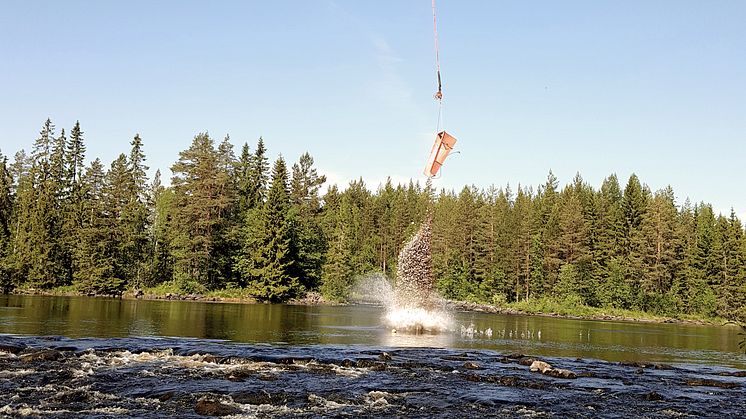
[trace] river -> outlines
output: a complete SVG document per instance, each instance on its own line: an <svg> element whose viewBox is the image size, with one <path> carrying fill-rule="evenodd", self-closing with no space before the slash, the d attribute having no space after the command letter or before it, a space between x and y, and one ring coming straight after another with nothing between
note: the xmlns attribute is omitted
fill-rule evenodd
<svg viewBox="0 0 746 419"><path fill-rule="evenodd" d="M86 417L200 417L207 412L238 417L339 417L360 416L399 417L663 417L742 416L746 410L746 356L738 351L739 330L733 327L582 320L529 316L513 316L461 311L451 312L452 331L420 335L393 332L382 323L383 308L375 305L327 306L303 306L14 295L0 295L0 299L0 383L0 416ZM531 356L576 373L577 378L561 379L529 371Z"/></svg>

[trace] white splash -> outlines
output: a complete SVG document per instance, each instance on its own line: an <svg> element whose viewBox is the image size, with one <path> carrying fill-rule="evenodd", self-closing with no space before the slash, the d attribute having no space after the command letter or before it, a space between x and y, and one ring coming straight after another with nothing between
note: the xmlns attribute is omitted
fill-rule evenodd
<svg viewBox="0 0 746 419"><path fill-rule="evenodd" d="M394 288L384 275L377 273L365 277L359 281L353 291L361 300L383 305L385 309L382 319L386 326L397 333L440 333L453 330L453 315L446 305L446 301L433 295L429 304L425 307L400 303Z"/></svg>

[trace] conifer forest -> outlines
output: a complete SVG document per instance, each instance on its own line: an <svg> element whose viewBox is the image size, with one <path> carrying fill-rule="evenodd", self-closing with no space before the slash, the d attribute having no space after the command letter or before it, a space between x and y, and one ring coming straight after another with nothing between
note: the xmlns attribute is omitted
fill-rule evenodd
<svg viewBox="0 0 746 419"><path fill-rule="evenodd" d="M728 215L715 214L710 203L685 201L677 204L672 187L653 191L634 174L624 180L611 173L596 189L578 175L563 187L550 170L545 184L518 188L465 186L462 190L436 190L430 183L382 184L371 191L362 178L343 186L327 185L325 176L318 174L308 151L296 162L268 161L264 139L236 150L228 137L218 142L205 133L198 133L166 174L159 171L149 180L144 141L135 134L129 150L110 163L94 159L87 166L82 126L78 123L67 132L47 120L29 152L16 149L13 157L0 154L0 288L48 290L59 288L114 294L166 284L185 293L233 289L262 300L281 302L308 291L317 291L330 298L343 301L356 280L375 272L395 277L398 253L433 208L432 270L439 293L445 298L499 304L547 298L570 304L639 310L663 316L694 315L746 319L746 242L744 227L733 210Z"/></svg>

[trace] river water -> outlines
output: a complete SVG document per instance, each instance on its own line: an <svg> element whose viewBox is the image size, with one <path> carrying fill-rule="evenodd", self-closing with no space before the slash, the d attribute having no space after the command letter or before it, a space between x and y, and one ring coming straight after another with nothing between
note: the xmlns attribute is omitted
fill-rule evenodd
<svg viewBox="0 0 746 419"><path fill-rule="evenodd" d="M303 306L5 295L0 297L0 417L200 417L204 414L223 414L232 417L594 417L744 417L746 413L746 356L738 352L739 330L733 327L580 320L544 317L514 316L458 311L450 313L451 330L429 334L394 333L383 323L384 309L377 305ZM557 378L530 371L531 357L545 361L554 367L572 371L577 378Z"/></svg>

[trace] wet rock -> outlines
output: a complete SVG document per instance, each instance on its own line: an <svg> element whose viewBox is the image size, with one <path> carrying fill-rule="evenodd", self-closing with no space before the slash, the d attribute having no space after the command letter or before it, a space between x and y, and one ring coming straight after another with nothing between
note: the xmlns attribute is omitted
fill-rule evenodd
<svg viewBox="0 0 746 419"><path fill-rule="evenodd" d="M360 368L370 368L380 363L381 362L373 358L360 358L358 359L357 360L357 367Z"/></svg>
<svg viewBox="0 0 746 419"><path fill-rule="evenodd" d="M663 400L663 397L659 394L657 392L653 391L645 395L645 400L648 401L659 401Z"/></svg>
<svg viewBox="0 0 746 419"><path fill-rule="evenodd" d="M655 364L654 366L656 370L673 370L676 368L672 366L667 364Z"/></svg>
<svg viewBox="0 0 746 419"><path fill-rule="evenodd" d="M470 358L467 356L459 355L457 356L444 356L440 358L444 360L455 361L468 361Z"/></svg>
<svg viewBox="0 0 746 419"><path fill-rule="evenodd" d="M42 350L22 356L20 360L21 362L44 361L54 361L58 360L61 356L61 352L54 350Z"/></svg>
<svg viewBox="0 0 746 419"><path fill-rule="evenodd" d="M746 371L738 371L732 374L734 375L732 376L737 377L746 377Z"/></svg>
<svg viewBox="0 0 746 419"><path fill-rule="evenodd" d="M740 387L740 384L736 383L722 382L710 379L690 379L685 382L685 385L692 386L702 386L717 387L727 389L731 389Z"/></svg>
<svg viewBox="0 0 746 419"><path fill-rule="evenodd" d="M545 374L549 371L553 369L553 367L549 364L543 361L535 360L530 366L529 370L532 372L539 372L543 374Z"/></svg>
<svg viewBox="0 0 746 419"><path fill-rule="evenodd" d="M426 366L423 364L412 361L406 361L397 365L402 368L413 369L423 368Z"/></svg>
<svg viewBox="0 0 746 419"><path fill-rule="evenodd" d="M245 381L242 377L234 375L235 374L227 374L225 377L226 380L233 382L245 382Z"/></svg>
<svg viewBox="0 0 746 419"><path fill-rule="evenodd" d="M157 399L162 402L165 402L169 400L174 397L174 392L167 392L167 393L156 396Z"/></svg>
<svg viewBox="0 0 746 419"><path fill-rule="evenodd" d="M267 392L263 390L260 390L255 392L247 392L237 393L232 395L234 402L241 404L261 405L264 404L272 404L273 399L272 395Z"/></svg>
<svg viewBox="0 0 746 419"><path fill-rule="evenodd" d="M89 399L89 394L84 390L73 390L71 391L63 392L53 396L46 400L51 403L61 404L83 403Z"/></svg>
<svg viewBox="0 0 746 419"><path fill-rule="evenodd" d="M499 383L500 385L505 386L513 387L517 385L519 381L517 377L515 376L506 376L508 377L504 377L500 378Z"/></svg>
<svg viewBox="0 0 746 419"><path fill-rule="evenodd" d="M470 374L464 377L470 381L476 382L480 382L483 381L481 376L480 376L477 374Z"/></svg>
<svg viewBox="0 0 746 419"><path fill-rule="evenodd" d="M369 368L370 371L386 371L387 369L387 368L386 364L382 363L376 363L376 364L370 367Z"/></svg>
<svg viewBox="0 0 746 419"><path fill-rule="evenodd" d="M517 360L518 364L526 366L531 366L534 362L538 361L536 358L532 357L522 357Z"/></svg>
<svg viewBox="0 0 746 419"><path fill-rule="evenodd" d="M645 371L641 368L637 370L634 372L637 374L643 374L644 372Z"/></svg>
<svg viewBox="0 0 746 419"><path fill-rule="evenodd" d="M4 344L0 344L0 351L6 352L14 354L18 354L20 352L25 348L24 346L16 345Z"/></svg>
<svg viewBox="0 0 746 419"><path fill-rule="evenodd" d="M195 412L200 415L209 416L225 416L239 413L241 411L235 407L220 403L216 401L207 400L203 400L198 402L195 408Z"/></svg>
<svg viewBox="0 0 746 419"><path fill-rule="evenodd" d="M646 368L651 367L654 365L642 362L632 361L621 361L620 364L621 366L625 366L639 368Z"/></svg>
<svg viewBox="0 0 746 419"><path fill-rule="evenodd" d="M309 372L319 374L333 374L334 370L328 365L323 364L321 365L311 365L309 368Z"/></svg>
<svg viewBox="0 0 746 419"><path fill-rule="evenodd" d="M341 363L341 366L347 368L352 368L356 367L356 363L355 362L348 359L344 359Z"/></svg>
<svg viewBox="0 0 746 419"><path fill-rule="evenodd" d="M275 381L279 379L277 376L269 374L262 374L258 376L258 379L264 381Z"/></svg>
<svg viewBox="0 0 746 419"><path fill-rule="evenodd" d="M573 372L565 369L553 369L544 374L555 378L572 379L576 379L577 375Z"/></svg>
<svg viewBox="0 0 746 419"><path fill-rule="evenodd" d="M392 359L391 355L385 352L381 353L378 357L384 361L391 361Z"/></svg>
<svg viewBox="0 0 746 419"><path fill-rule="evenodd" d="M469 370L484 370L485 368L475 363L471 362L466 362L463 366L462 368Z"/></svg>
<svg viewBox="0 0 746 419"><path fill-rule="evenodd" d="M597 376L598 375L594 372L584 372L579 374L578 373L578 377L596 378Z"/></svg>
<svg viewBox="0 0 746 419"><path fill-rule="evenodd" d="M49 374L41 381L45 384L68 384L69 387L70 382L76 378L74 370L68 369L57 371L50 371Z"/></svg>
<svg viewBox="0 0 746 419"><path fill-rule="evenodd" d="M539 372L545 375L557 378L572 379L576 379L577 375L573 372L565 369L556 369L546 362L537 360L532 363L529 370L533 372Z"/></svg>

